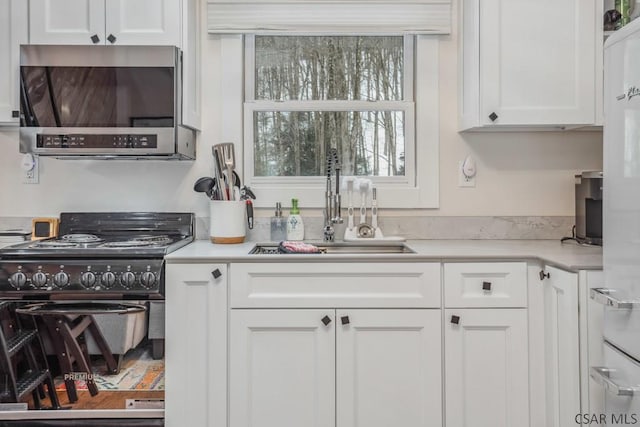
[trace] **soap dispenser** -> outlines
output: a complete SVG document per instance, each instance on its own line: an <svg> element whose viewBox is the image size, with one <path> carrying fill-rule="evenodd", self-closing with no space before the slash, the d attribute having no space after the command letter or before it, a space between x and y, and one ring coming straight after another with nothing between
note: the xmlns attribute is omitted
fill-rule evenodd
<svg viewBox="0 0 640 427"><path fill-rule="evenodd" d="M271 217L270 222L270 240L273 241L279 242L283 241L287 239L287 223L285 219L282 215L282 210L281 203L277 202L274 216Z"/></svg>
<svg viewBox="0 0 640 427"><path fill-rule="evenodd" d="M289 217L287 219L287 240L304 240L304 224L298 206L298 199L293 198Z"/></svg>

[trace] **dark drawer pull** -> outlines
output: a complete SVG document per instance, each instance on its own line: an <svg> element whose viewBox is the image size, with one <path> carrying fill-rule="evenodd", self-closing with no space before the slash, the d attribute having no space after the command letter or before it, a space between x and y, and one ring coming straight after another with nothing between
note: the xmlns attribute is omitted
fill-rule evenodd
<svg viewBox="0 0 640 427"><path fill-rule="evenodd" d="M326 326L330 324L331 322L331 318L329 316L325 315L321 320L324 325Z"/></svg>
<svg viewBox="0 0 640 427"><path fill-rule="evenodd" d="M350 324L350 321L349 316L343 316L342 315L341 320L342 325L346 325Z"/></svg>
<svg viewBox="0 0 640 427"><path fill-rule="evenodd" d="M482 285L482 289L485 291L491 291L492 284L491 282L483 281Z"/></svg>
<svg viewBox="0 0 640 427"><path fill-rule="evenodd" d="M219 269L216 269L212 271L212 276L215 278L213 279L217 279L222 276L222 274Z"/></svg>
<svg viewBox="0 0 640 427"><path fill-rule="evenodd" d="M460 318L460 317L456 315L452 315L451 318L450 322L453 324L459 324Z"/></svg>
<svg viewBox="0 0 640 427"><path fill-rule="evenodd" d="M95 34L90 38L93 43L96 44L100 42L100 39L97 34Z"/></svg>
<svg viewBox="0 0 640 427"><path fill-rule="evenodd" d="M548 278L550 278L550 273L545 273L544 270L542 270L539 272L539 276L541 281L545 279L545 277Z"/></svg>
<svg viewBox="0 0 640 427"><path fill-rule="evenodd" d="M495 122L497 120L498 116L495 112L493 112L488 116L492 122Z"/></svg>
<svg viewBox="0 0 640 427"><path fill-rule="evenodd" d="M113 44L116 40L116 38L113 34L109 34L109 36L107 38L108 41Z"/></svg>

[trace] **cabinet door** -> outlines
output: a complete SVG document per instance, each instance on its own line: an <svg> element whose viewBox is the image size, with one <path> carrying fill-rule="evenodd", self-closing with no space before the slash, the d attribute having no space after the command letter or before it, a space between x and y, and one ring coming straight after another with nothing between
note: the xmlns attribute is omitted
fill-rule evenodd
<svg viewBox="0 0 640 427"><path fill-rule="evenodd" d="M105 38L105 0L29 0L29 44L105 44Z"/></svg>
<svg viewBox="0 0 640 427"><path fill-rule="evenodd" d="M550 275L545 280L545 341L546 369L547 427L564 427L575 423L574 418L576 414L580 413L580 389L579 370L580 366L579 353L578 300L578 275L551 267L545 267L545 272Z"/></svg>
<svg viewBox="0 0 640 427"><path fill-rule="evenodd" d="M0 0L0 124L17 124L19 120L19 44L26 44L28 39L27 26L27 3L22 0Z"/></svg>
<svg viewBox="0 0 640 427"><path fill-rule="evenodd" d="M580 0L482 0L480 8L479 42L480 58L480 122L485 125L549 125L594 124L595 118L595 2ZM492 121L492 112L498 117Z"/></svg>
<svg viewBox="0 0 640 427"><path fill-rule="evenodd" d="M528 356L527 309L452 309L445 311L445 379L446 388L445 401L445 417L447 427L473 427L477 426L510 427L525 425L529 420L528 405Z"/></svg>
<svg viewBox="0 0 640 427"><path fill-rule="evenodd" d="M230 355L229 363L230 401L229 427L271 427L294 426L335 427L335 323L333 310L299 310L277 309L273 310L230 310Z"/></svg>
<svg viewBox="0 0 640 427"><path fill-rule="evenodd" d="M165 408L166 426L190 425L195 426L226 426L227 400L227 277L225 265L194 264L168 264L166 270L166 334L165 373L166 377Z"/></svg>
<svg viewBox="0 0 640 427"><path fill-rule="evenodd" d="M336 364L337 392L337 427L376 427L399 426L426 427L442 425L441 334L441 311L422 309L415 310L365 309L337 310L336 321L337 360Z"/></svg>
<svg viewBox="0 0 640 427"><path fill-rule="evenodd" d="M180 0L106 0L106 36L107 43L126 45L170 45L181 46L180 39L181 8Z"/></svg>

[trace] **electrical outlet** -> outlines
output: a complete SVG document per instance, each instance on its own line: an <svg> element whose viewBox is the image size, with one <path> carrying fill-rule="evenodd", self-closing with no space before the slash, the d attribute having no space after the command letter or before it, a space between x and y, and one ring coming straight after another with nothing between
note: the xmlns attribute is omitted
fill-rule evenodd
<svg viewBox="0 0 640 427"><path fill-rule="evenodd" d="M21 167L22 171L22 184L39 184L39 157L30 153L28 153L23 156Z"/></svg>
<svg viewBox="0 0 640 427"><path fill-rule="evenodd" d="M472 177L468 177L465 175L463 166L464 164L464 160L459 162L458 167L458 186L461 187L474 187L476 186L475 179L475 173Z"/></svg>

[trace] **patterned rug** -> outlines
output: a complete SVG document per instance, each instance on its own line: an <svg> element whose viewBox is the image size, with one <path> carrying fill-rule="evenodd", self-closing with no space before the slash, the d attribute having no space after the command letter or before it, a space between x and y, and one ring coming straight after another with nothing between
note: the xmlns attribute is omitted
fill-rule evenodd
<svg viewBox="0 0 640 427"><path fill-rule="evenodd" d="M115 375L109 375L105 374L107 371L106 364L103 359L92 360L92 369L94 373L94 380L99 390L153 390L157 391L164 390L164 360L154 360L151 356L150 348L139 348L133 349L126 353L120 369L119 373ZM61 375L55 378L56 390L65 390L65 385ZM87 390L85 381L79 380L75 380L77 390Z"/></svg>

